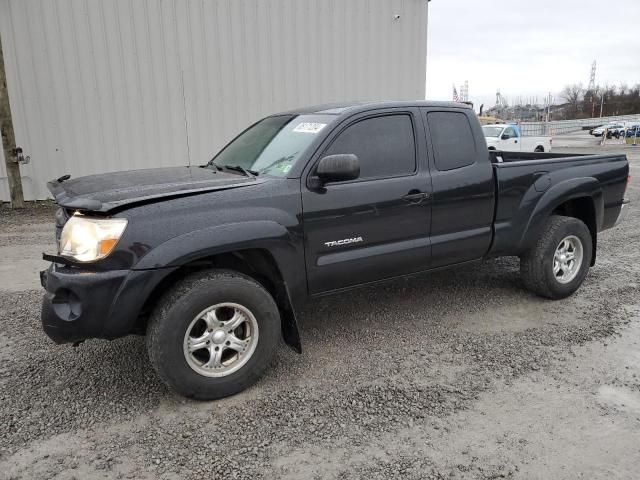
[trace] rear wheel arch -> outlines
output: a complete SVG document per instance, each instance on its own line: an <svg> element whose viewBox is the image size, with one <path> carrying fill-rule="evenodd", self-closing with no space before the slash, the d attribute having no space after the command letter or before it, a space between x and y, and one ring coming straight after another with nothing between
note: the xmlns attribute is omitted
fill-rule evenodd
<svg viewBox="0 0 640 480"><path fill-rule="evenodd" d="M595 262L595 242L597 238L598 226L602 224L604 209L604 202L601 188L598 180L592 177L581 177L565 180L554 184L539 197L533 192L533 187L523 199L536 205L533 209L529 210L521 203L520 213L526 216L527 222L525 227L522 231L518 245L518 254L522 253L532 247L540 232L551 216L555 214L577 218L586 224L591 234L594 246L591 263Z"/></svg>
<svg viewBox="0 0 640 480"><path fill-rule="evenodd" d="M587 196L582 196L568 200L555 207L550 215L558 215L575 218L582 221L588 227L592 240L592 253L590 261L591 267L595 264L597 248L597 213L594 198Z"/></svg>

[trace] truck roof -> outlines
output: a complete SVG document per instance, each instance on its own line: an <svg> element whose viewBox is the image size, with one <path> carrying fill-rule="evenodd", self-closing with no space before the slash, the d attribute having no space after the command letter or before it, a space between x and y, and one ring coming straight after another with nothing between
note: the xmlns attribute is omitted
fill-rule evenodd
<svg viewBox="0 0 640 480"><path fill-rule="evenodd" d="M282 115L322 114L339 115L347 113L355 113L368 110L382 108L391 108L398 107L402 108L411 107L437 107L448 108L473 109L470 105L462 103L438 101L417 100L415 101L382 101L360 102L351 102L327 104L298 108L274 114L273 116Z"/></svg>

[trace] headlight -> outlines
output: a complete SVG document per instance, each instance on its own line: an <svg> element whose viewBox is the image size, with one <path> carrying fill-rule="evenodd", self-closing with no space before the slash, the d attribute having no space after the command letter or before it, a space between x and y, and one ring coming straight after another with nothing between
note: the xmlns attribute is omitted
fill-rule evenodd
<svg viewBox="0 0 640 480"><path fill-rule="evenodd" d="M62 231L59 244L59 251L61 256L70 257L81 262L91 262L105 257L109 255L121 237L127 225L127 220L119 218L107 219L91 218L76 214L67 221Z"/></svg>

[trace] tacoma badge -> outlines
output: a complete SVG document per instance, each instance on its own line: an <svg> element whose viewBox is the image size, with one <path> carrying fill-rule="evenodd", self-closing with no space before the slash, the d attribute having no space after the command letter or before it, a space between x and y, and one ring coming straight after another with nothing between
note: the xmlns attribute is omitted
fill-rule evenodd
<svg viewBox="0 0 640 480"><path fill-rule="evenodd" d="M353 237L355 238L350 238L334 241L325 242L324 244L328 247L331 247L343 245L347 245L347 244L363 242L363 238L361 237Z"/></svg>

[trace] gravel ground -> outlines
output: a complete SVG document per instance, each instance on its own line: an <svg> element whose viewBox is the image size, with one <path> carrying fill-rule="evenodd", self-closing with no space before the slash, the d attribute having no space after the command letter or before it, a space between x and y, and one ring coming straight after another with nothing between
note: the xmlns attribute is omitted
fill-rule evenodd
<svg viewBox="0 0 640 480"><path fill-rule="evenodd" d="M56 346L45 337L39 325L40 292L35 277L30 288L10 288L19 271L0 270L0 474L0 478L285 478L378 479L401 478L636 478L640 462L640 285L640 217L633 211L625 224L600 236L598 261L578 294L559 302L544 301L524 291L519 280L517 259L507 258L399 281L310 302L300 317L305 354L300 356L282 346L275 364L258 384L242 394L216 402L192 402L170 393L158 380L147 361L143 337L131 337L114 341L88 341L78 347ZM54 211L49 203L19 214L1 208L0 254L20 243L40 247ZM604 151L624 151L632 161L632 182L627 196L640 205L640 152L611 144ZM564 137L571 151L587 152L585 136Z"/></svg>

